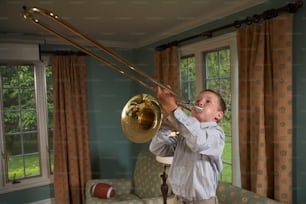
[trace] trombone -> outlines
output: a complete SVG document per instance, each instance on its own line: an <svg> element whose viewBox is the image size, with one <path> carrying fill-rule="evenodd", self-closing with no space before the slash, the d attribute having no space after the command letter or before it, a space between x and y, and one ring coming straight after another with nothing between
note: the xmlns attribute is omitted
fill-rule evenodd
<svg viewBox="0 0 306 204"><path fill-rule="evenodd" d="M109 60L106 59L72 39L42 23L39 19L33 16L39 14L50 19L66 29L97 48L98 48L111 57L127 67L131 71L137 73L146 79L163 88L168 90L172 94L181 101L183 101L178 104L187 110L191 110L187 105L191 106L190 102L185 100L180 96L168 87L154 79L144 72L130 63L125 59L79 31L77 29L70 25L53 12L37 7L32 7L28 9L23 5L23 17L48 32L65 41L76 48L91 56L122 74L137 82L148 89L153 90L154 87L139 79L129 72L125 71L120 67ZM140 94L131 98L124 107L121 114L121 123L123 131L129 140L135 143L143 143L149 141L157 132L161 125L163 117L159 103L154 97L148 94ZM195 106L197 111L201 111L200 107Z"/></svg>

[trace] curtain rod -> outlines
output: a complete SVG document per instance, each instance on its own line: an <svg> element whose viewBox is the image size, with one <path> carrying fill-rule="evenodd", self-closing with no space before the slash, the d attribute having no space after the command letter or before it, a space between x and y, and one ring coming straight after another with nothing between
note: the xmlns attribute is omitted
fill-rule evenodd
<svg viewBox="0 0 306 204"><path fill-rule="evenodd" d="M81 51L73 51L65 50L67 51L63 50L57 50L53 51L40 51L39 53L42 55L71 55L86 56L87 54Z"/></svg>
<svg viewBox="0 0 306 204"><path fill-rule="evenodd" d="M256 14L251 17L247 17L243 20L239 20L235 21L232 23L210 30L191 36L184 38L180 40L173 41L169 43L158 46L155 48L158 52L159 51L163 50L172 46L178 45L184 42L197 38L201 37L205 37L209 38L212 37L213 33L222 30L232 27L236 28L240 28L243 24L249 25L260 22L260 20L268 20L278 16L279 13L287 12L291 13L295 13L299 8L303 6L303 2L302 0L298 0L294 3L290 3L284 6L277 9L272 9L265 11L261 14Z"/></svg>

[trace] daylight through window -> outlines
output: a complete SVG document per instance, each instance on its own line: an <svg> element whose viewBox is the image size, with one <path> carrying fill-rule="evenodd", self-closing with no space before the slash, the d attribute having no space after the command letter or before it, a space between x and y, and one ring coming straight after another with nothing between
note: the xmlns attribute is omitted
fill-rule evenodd
<svg viewBox="0 0 306 204"><path fill-rule="evenodd" d="M41 64L37 66L29 64L23 65L0 65L0 85L1 93L0 100L1 110L0 120L2 125L0 134L2 155L2 162L1 171L3 172L5 185L17 184L16 186L28 183L31 178L39 179L49 177L53 171L53 144L52 140L53 136L53 104L52 81L52 76L51 67L45 66Z"/></svg>

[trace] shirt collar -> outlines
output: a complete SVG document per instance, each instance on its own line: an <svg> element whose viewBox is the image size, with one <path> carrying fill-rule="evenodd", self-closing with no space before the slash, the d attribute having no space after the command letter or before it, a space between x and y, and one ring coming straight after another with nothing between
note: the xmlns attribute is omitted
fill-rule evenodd
<svg viewBox="0 0 306 204"><path fill-rule="evenodd" d="M200 127L203 128L212 127L217 126L217 122L202 122L201 124L200 122Z"/></svg>

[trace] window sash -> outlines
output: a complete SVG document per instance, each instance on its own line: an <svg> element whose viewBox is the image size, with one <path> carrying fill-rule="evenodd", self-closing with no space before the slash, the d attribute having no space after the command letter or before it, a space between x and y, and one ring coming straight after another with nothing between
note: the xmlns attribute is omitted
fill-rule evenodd
<svg viewBox="0 0 306 204"><path fill-rule="evenodd" d="M4 175L0 177L0 193L4 193L7 192L49 184L53 182L53 177L50 172L50 164L48 146L48 110L46 92L46 80L45 69L46 65L42 62L34 63L34 76L35 98L36 106L37 124L38 146L39 153L40 155L39 159L40 165L40 174L33 177L27 177L23 179L18 179L19 182L15 184L9 182L6 174L7 164L5 159L4 144L3 122L0 122L0 139L1 151L0 158L2 162L0 162L0 170L2 175ZM1 109L0 116L1 116L0 121L2 121L3 117L2 107ZM0 101L3 102L3 98L0 98ZM0 89L2 90L2 85L0 85Z"/></svg>

